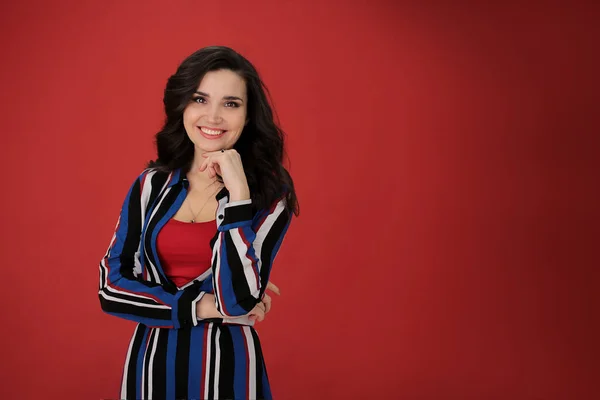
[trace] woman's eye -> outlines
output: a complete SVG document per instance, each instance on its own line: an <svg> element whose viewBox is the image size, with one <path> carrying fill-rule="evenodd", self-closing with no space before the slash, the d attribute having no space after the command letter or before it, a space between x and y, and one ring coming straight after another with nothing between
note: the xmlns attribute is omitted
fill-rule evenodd
<svg viewBox="0 0 600 400"><path fill-rule="evenodd" d="M195 97L197 98L193 98L193 101L198 103L202 103L205 102L205 99L201 97Z"/></svg>
<svg viewBox="0 0 600 400"><path fill-rule="evenodd" d="M239 104L235 102L229 102L225 103L226 105L226 107L235 107L233 108L239 107Z"/></svg>

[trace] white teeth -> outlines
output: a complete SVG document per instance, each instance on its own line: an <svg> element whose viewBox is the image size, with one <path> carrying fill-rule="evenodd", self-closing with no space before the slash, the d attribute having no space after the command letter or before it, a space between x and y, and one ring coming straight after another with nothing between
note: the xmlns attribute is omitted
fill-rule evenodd
<svg viewBox="0 0 600 400"><path fill-rule="evenodd" d="M199 128L205 133L211 135L219 135L224 132L221 130L213 130L202 127Z"/></svg>

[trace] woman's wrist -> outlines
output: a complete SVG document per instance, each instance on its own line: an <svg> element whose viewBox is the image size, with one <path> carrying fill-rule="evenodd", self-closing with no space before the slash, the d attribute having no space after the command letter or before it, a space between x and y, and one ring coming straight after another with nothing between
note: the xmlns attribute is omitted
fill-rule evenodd
<svg viewBox="0 0 600 400"><path fill-rule="evenodd" d="M196 307L196 312L197 318L204 319L217 318L221 318L223 317L216 308L215 303L215 298L214 294L207 293L197 302Z"/></svg>

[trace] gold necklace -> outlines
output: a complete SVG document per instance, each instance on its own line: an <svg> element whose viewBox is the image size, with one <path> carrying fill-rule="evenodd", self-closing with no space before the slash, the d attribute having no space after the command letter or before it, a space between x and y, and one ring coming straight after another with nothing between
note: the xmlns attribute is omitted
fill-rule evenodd
<svg viewBox="0 0 600 400"><path fill-rule="evenodd" d="M193 217L193 219L189 222L194 223L196 222L197 215L198 216L210 199L211 199L220 187L217 187L217 190L214 191L206 200L198 213L194 213L194 212L191 206L191 201L188 201L188 207L192 213ZM211 186L218 181L216 181L207 186L204 190Z"/></svg>

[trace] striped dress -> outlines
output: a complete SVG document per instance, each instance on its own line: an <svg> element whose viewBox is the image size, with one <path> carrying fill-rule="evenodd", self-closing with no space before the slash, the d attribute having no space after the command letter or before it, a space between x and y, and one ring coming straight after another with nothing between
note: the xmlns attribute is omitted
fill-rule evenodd
<svg viewBox="0 0 600 400"><path fill-rule="evenodd" d="M187 194L189 184L181 168L168 173L146 168L134 181L125 198L108 250L100 262L99 298L103 312L137 322L125 359L119 399L268 399L272 398L259 338L251 321L244 317L263 297L273 263L291 221L292 214L286 210L284 193L269 209L255 210L251 200L229 202L227 189L223 188L215 197L218 202L215 234L209 242L212 253L210 266L194 280L180 287L167 277L161 265L156 245L158 233L180 208ZM214 294L216 307L224 318L202 320L196 316L196 303L207 293Z"/></svg>

